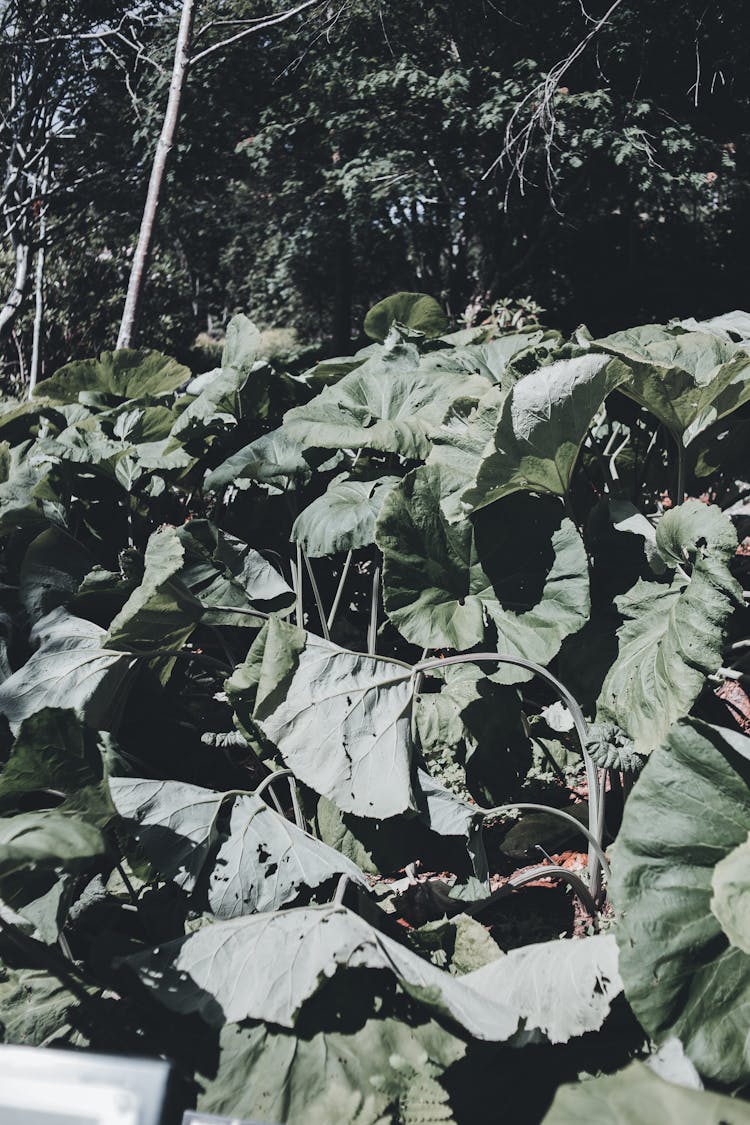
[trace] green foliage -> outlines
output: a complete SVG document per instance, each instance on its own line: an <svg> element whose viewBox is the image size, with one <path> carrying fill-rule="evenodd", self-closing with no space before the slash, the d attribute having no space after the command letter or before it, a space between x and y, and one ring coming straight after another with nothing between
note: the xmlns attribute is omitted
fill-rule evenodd
<svg viewBox="0 0 750 1125"><path fill-rule="evenodd" d="M164 357L143 383L132 364L126 391L93 363L54 382L59 393L2 411L0 653L0 787L0 1022L6 1039L168 1054L206 1112L271 1115L280 1121L464 1122L481 1073L512 1086L528 1064L539 1088L524 1120L539 1122L561 1084L618 1067L675 1035L714 1093L679 1093L707 1113L746 1083L748 739L732 731L709 684L743 675L744 577L730 508L742 479L716 439L704 500L676 498L677 468L686 493L697 493L692 447L745 423L743 403L720 397L722 418L680 451L634 364L581 334L569 342L538 326L436 336L395 322L383 342L300 374L266 362L255 327L244 317L231 324L220 367L192 378ZM651 332L714 378L716 347L733 348L732 379L742 370L741 316L724 323L664 325ZM645 1085L636 1071L562 1090L551 1112L599 1096L599 1082ZM584 713L558 681L585 684ZM589 856L564 854L588 833ZM654 1104L677 1096L658 1078ZM611 847L611 878L599 859Z"/></svg>
<svg viewBox="0 0 750 1125"><path fill-rule="evenodd" d="M744 1014L750 1001L750 954L732 941L743 900L726 910L722 882L736 869L750 829L749 738L703 724L683 722L674 728L665 745L652 756L627 805L618 841L612 895L624 917L616 931L626 995L638 1018L655 1039L676 1034L702 1073L727 1085L746 1084L750 1075L750 1057Z"/></svg>
<svg viewBox="0 0 750 1125"><path fill-rule="evenodd" d="M398 293L379 302L367 313L364 322L364 331L370 338L380 342L384 341L394 323L422 332L428 337L439 336L447 330L448 323L443 310L440 305L434 298L424 294L414 293Z"/></svg>
<svg viewBox="0 0 750 1125"><path fill-rule="evenodd" d="M750 1120L750 1110L746 1103L717 1094L693 1090L665 1081L640 1062L634 1062L625 1070L609 1077L601 1077L572 1086L561 1087L543 1125L576 1125L580 1122L595 1119L603 1125L658 1125L669 1120L678 1120L687 1125L746 1125Z"/></svg>

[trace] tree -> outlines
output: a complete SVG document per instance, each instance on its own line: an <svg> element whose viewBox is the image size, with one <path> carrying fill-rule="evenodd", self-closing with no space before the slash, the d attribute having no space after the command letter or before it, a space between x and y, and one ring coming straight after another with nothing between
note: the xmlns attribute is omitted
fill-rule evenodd
<svg viewBox="0 0 750 1125"><path fill-rule="evenodd" d="M503 151L511 119L523 130L535 110L532 95L612 6L604 1L583 12L577 0L564 0L554 8L511 0L498 9L481 0L421 6L410 0L314 7L257 34L269 11L268 0L201 0L192 56L203 55L183 89L179 143L168 160L151 245L148 287L142 290L139 337L188 358L197 333L219 331L234 310L249 311L262 325L294 328L301 338L337 352L359 333L363 314L374 301L396 289L429 291L442 299L459 322L466 309L481 317L497 299L531 297L548 310L544 318L568 330L586 318L594 331L692 310L702 316L743 302L742 246L749 231L747 139L749 12L735 0L709 6L689 0L667 21L662 4L620 5L550 94L555 130L534 130L527 150L523 194ZM117 335L144 195L167 101L179 4L155 3L121 31L137 49L115 37L81 41L88 85L74 127L55 143L48 217L46 350L48 367L110 347ZM29 354L32 318L24 311L13 320L21 353ZM99 30L117 31L119 16L100 12ZM2 282L12 289L15 261L2 258Z"/></svg>
<svg viewBox="0 0 750 1125"><path fill-rule="evenodd" d="M218 52L225 50L246 37L282 23L308 10L321 7L321 0L306 0L278 14L247 21L228 21L248 24L228 36L208 45L191 57L193 26L200 0L182 0L180 22L176 40L172 75L167 103L150 175L148 191L131 270L122 321L118 335L117 348L130 347L136 328L138 311L146 275L147 263L169 155L175 141L182 97L189 69ZM204 30L209 30L212 25L223 21L209 21Z"/></svg>

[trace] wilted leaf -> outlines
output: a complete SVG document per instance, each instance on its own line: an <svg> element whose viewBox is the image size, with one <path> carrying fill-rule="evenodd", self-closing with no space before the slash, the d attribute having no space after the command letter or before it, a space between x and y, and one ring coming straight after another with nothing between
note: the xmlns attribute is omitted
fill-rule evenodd
<svg viewBox="0 0 750 1125"><path fill-rule="evenodd" d="M263 910L274 910L293 900L303 887L313 888L344 873L354 882L362 881L359 869L338 852L305 833L272 809L258 796L220 793L182 782L124 778L112 778L109 783L113 801L121 816L135 825L134 838L160 874L190 892L203 872L208 869L208 901L213 912L222 919ZM220 827L219 818L231 804L227 828Z"/></svg>
<svg viewBox="0 0 750 1125"><path fill-rule="evenodd" d="M620 990L615 942L609 935L568 942L550 942L515 950L505 957L461 978L443 972L378 931L344 907L335 905L303 908L216 923L157 950L129 958L128 963L166 1006L181 1013L198 1012L210 1023L235 1022L252 1017L291 1028L302 1005L337 968L365 967L394 973L400 985L426 1005L451 1018L476 1037L493 1041L507 1041L522 1023L527 1032L538 1028L555 1043L600 1027L614 998ZM253 973L243 971L252 962Z"/></svg>
<svg viewBox="0 0 750 1125"><path fill-rule="evenodd" d="M240 914L277 910L294 899L304 887L312 889L344 873L355 883L362 883L361 871L352 862L335 850L301 830L274 811L259 796L238 796L232 807L227 836L218 852L209 882L209 903L214 913L221 918L232 918Z"/></svg>

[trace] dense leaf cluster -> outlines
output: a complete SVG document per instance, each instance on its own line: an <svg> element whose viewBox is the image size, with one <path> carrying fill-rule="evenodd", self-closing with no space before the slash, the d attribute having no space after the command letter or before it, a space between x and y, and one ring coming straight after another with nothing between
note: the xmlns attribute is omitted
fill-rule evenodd
<svg viewBox="0 0 750 1125"><path fill-rule="evenodd" d="M207 1110L277 1122L463 1122L500 1089L510 1120L699 1121L748 1121L748 1090L750 742L711 689L715 681L742 682L745 621L742 494L748 490L742 441L750 398L750 316L636 328L597 340L581 329L571 340L541 328L447 331L438 305L419 294L398 294L367 317L373 344L294 375L262 358L257 328L242 315L230 323L220 368L198 376L159 352L117 352L65 367L40 385L32 402L4 401L0 415L1 654L0 881L0 1021L6 1041L156 1052L174 1059L189 1097Z"/></svg>

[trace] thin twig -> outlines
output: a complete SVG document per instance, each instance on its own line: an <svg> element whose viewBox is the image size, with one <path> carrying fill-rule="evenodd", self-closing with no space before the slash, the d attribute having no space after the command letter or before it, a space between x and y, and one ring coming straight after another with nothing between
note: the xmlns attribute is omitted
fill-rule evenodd
<svg viewBox="0 0 750 1125"><path fill-rule="evenodd" d="M255 34L269 27L278 25L307 10L316 7L323 7L324 0L303 0L303 2L295 7L286 11L259 21L229 37L204 49L192 57L190 64L192 68L208 57L231 46L250 35Z"/></svg>

